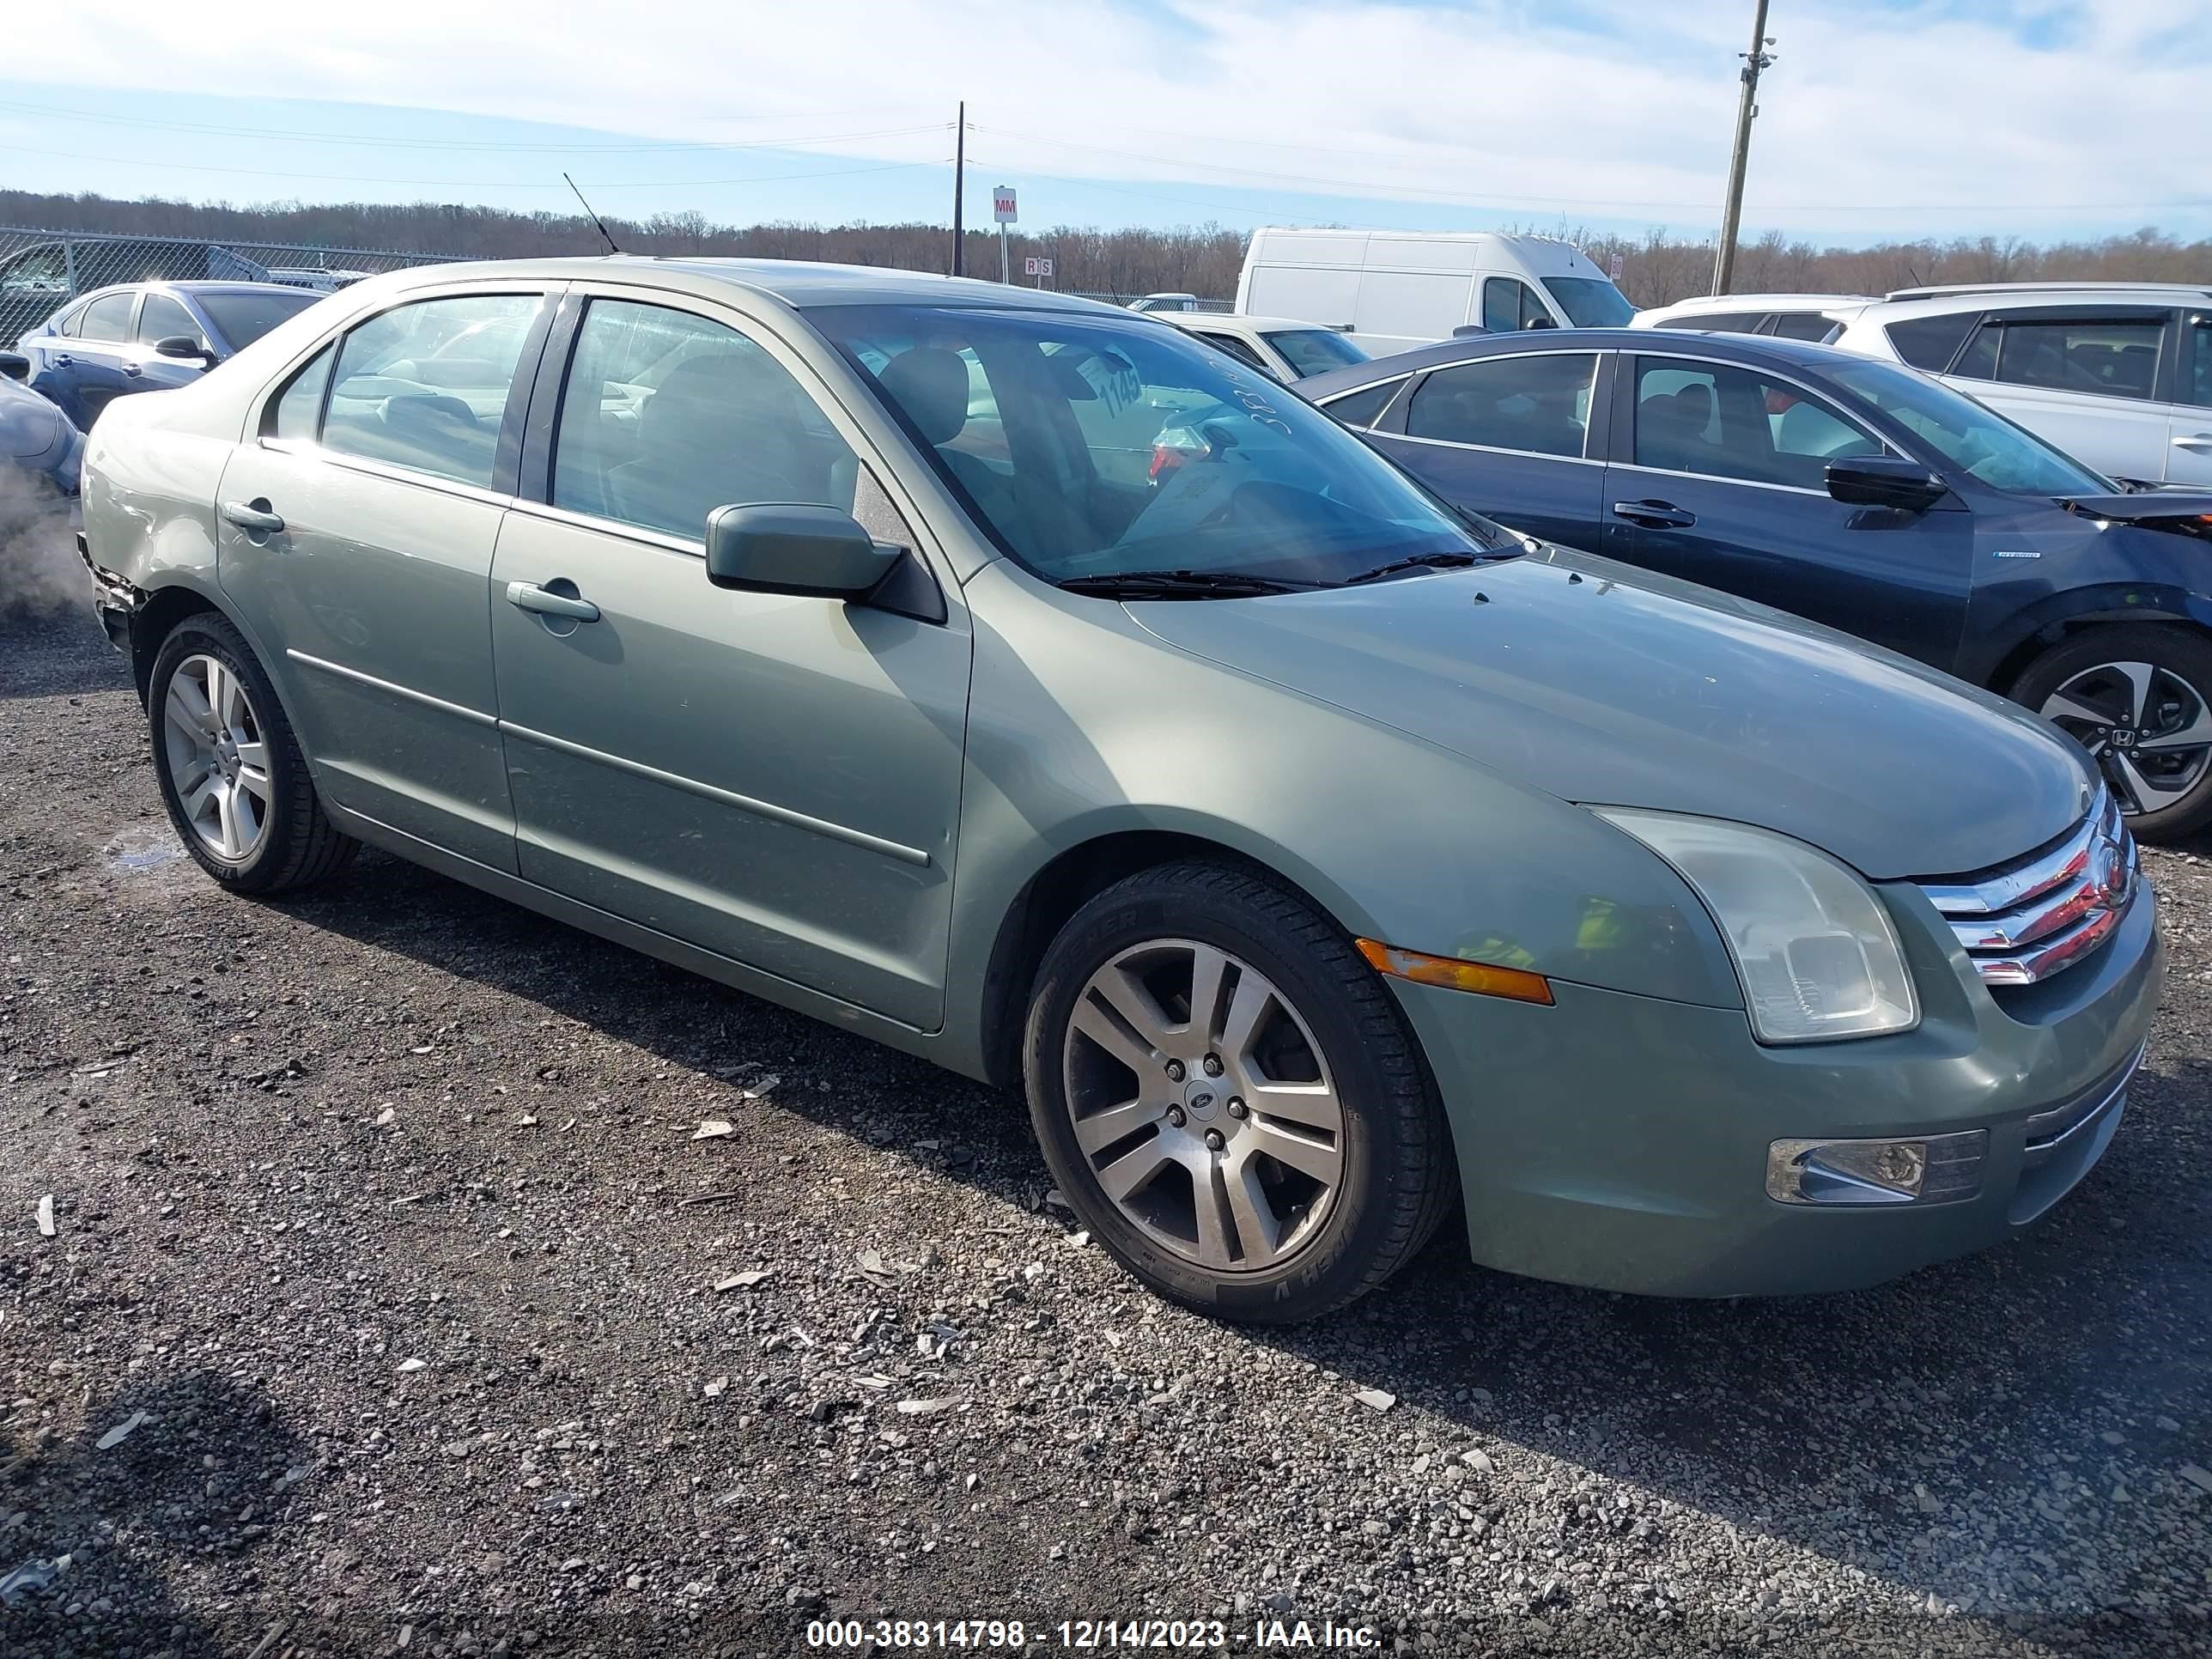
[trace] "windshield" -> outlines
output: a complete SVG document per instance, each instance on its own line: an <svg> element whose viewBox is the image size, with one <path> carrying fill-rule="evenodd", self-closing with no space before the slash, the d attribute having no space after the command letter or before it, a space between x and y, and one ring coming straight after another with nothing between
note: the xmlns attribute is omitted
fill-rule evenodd
<svg viewBox="0 0 2212 1659"><path fill-rule="evenodd" d="M1869 362L1828 368L1827 377L1847 395L1902 423L1949 463L1996 489L2014 493L2051 496L2112 494L2118 486L1975 400L1911 369Z"/></svg>
<svg viewBox="0 0 2212 1659"><path fill-rule="evenodd" d="M1621 327L1628 325L1636 310L1611 281L1602 278L1553 276L1541 278L1543 285L1573 325L1579 327Z"/></svg>
<svg viewBox="0 0 2212 1659"><path fill-rule="evenodd" d="M273 289L268 293L203 292L194 295L199 306L234 350L244 349L277 325L321 299L316 293L288 289Z"/></svg>
<svg viewBox="0 0 2212 1659"><path fill-rule="evenodd" d="M1263 374L1172 328L1073 312L923 307L836 307L810 309L809 319L863 370L979 521L1023 565L1054 582L1152 570L1333 584L1389 562L1422 556L1519 551L1520 541L1483 520L1457 517L1345 428Z"/></svg>
<svg viewBox="0 0 2212 1659"><path fill-rule="evenodd" d="M1340 331L1322 329L1272 331L1262 337L1289 364L1300 378L1308 377L1369 360L1370 355Z"/></svg>

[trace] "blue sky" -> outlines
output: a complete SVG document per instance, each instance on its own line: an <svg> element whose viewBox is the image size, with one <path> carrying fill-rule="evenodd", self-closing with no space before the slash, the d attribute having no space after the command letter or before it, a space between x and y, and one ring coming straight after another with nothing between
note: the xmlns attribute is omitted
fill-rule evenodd
<svg viewBox="0 0 2212 1659"><path fill-rule="evenodd" d="M669 0L618 9L592 0L399 0L320 15L289 0L80 0L42 21L41 80L0 80L0 177L19 187L216 200L445 200L537 210L568 207L564 167L606 213L696 210L720 221L945 218L956 100L969 100L969 215L987 221L993 183L1019 187L1024 225L1331 222L1389 227L1710 230L1717 216L1750 0L1498 0L1381 4L1364 0L1109 0L1075 8L999 0ZM1767 31L1777 40L1755 133L1746 227L1841 242L1923 235L2094 236L2152 223L2185 235L2212 235L2212 191L2202 184L2198 83L2212 40L2212 0L1773 0Z"/></svg>

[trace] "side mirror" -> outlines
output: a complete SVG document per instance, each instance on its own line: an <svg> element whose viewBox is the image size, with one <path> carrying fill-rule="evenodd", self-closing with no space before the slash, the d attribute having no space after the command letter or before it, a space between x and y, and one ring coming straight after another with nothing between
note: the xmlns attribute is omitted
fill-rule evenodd
<svg viewBox="0 0 2212 1659"><path fill-rule="evenodd" d="M0 376L20 381L28 380L29 363L27 356L13 351L0 351Z"/></svg>
<svg viewBox="0 0 2212 1659"><path fill-rule="evenodd" d="M1550 316L1539 315L1529 319L1526 325L1528 330L1553 329L1559 325Z"/></svg>
<svg viewBox="0 0 2212 1659"><path fill-rule="evenodd" d="M165 358L190 361L196 360L204 364L212 363L213 354L199 341L190 336L165 337L155 342L153 349L156 356Z"/></svg>
<svg viewBox="0 0 2212 1659"><path fill-rule="evenodd" d="M817 504L726 504L713 510L707 519L705 541L707 574L714 586L741 590L854 599L870 597L907 557L905 549L874 542L851 514Z"/></svg>
<svg viewBox="0 0 2212 1659"><path fill-rule="evenodd" d="M1929 509L1949 494L1948 485L1920 464L1903 457L1885 455L1849 458L1828 462L1825 472L1827 492L1837 501L1848 505L1888 508L1917 514Z"/></svg>

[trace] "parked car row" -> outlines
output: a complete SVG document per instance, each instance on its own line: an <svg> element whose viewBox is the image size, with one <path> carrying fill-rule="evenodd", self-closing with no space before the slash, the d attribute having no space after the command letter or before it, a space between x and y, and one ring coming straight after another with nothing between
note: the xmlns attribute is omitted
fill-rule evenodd
<svg viewBox="0 0 2212 1659"><path fill-rule="evenodd" d="M2022 647L2087 716L2124 696L2133 769L2107 771L2033 712L1765 605L1561 544L1579 538L1662 565L1642 532L1697 532L1689 572L1748 585L1758 539L1802 565L1836 618L1954 663L1970 629L2074 592L2063 565L2160 558L2183 535L2119 523L2137 501L1912 370L1784 342L1568 329L1473 338L1315 383L1358 435L1191 325L1000 284L775 261L570 259L395 272L297 313L193 385L111 404L88 440L83 544L101 618L144 691L156 784L183 844L222 887L270 894L337 875L360 842L1024 1095L1054 1182L1097 1239L1162 1294L1255 1321L1308 1318L1381 1284L1450 1215L1479 1261L1565 1281L1674 1295L1764 1293L1858 1285L2013 1236L2071 1191L2117 1134L2165 971L2155 894L2139 878L2125 788L2197 739L2205 674L2106 685L2041 653L2063 608ZM1447 285L1475 308L1495 273L1477 264Z"/></svg>

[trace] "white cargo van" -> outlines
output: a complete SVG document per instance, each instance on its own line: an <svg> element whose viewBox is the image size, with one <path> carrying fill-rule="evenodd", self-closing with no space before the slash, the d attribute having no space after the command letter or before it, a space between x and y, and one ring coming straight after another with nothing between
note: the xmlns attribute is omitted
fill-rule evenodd
<svg viewBox="0 0 2212 1659"><path fill-rule="evenodd" d="M1471 325L1499 332L1530 327L1617 326L1626 325L1635 310L1603 272L1565 240L1527 234L1381 232L1262 228L1252 233L1234 308L1343 329L1371 354L1383 355L1449 338L1456 329Z"/></svg>

